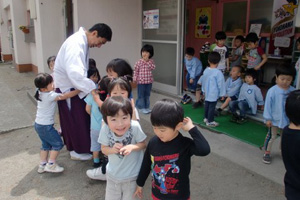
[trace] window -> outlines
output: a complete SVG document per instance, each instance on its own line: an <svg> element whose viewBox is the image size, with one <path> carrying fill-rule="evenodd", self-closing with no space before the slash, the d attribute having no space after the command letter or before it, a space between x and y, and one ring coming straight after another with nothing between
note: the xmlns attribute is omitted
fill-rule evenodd
<svg viewBox="0 0 300 200"><path fill-rule="evenodd" d="M249 26L251 26L251 24L262 24L261 33L270 33L271 31L272 16L273 4L273 0L251 0L250 3L250 11Z"/></svg>
<svg viewBox="0 0 300 200"><path fill-rule="evenodd" d="M241 1L243 2L238 2L224 3L223 12L223 31L228 32L235 32L235 30L239 29L243 30L244 34L246 31L246 21L247 15L246 17L247 11L247 2L245 1Z"/></svg>

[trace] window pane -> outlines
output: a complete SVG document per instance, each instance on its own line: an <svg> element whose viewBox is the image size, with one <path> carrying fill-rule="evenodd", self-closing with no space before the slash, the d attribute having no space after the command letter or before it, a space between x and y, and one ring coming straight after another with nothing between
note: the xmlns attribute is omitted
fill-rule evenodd
<svg viewBox="0 0 300 200"><path fill-rule="evenodd" d="M143 29L142 33L143 35L143 39L152 40L150 39L160 40L177 41L177 14L178 4L177 0L143 0L143 11L151 10L155 9L159 9L159 28L157 29Z"/></svg>
<svg viewBox="0 0 300 200"><path fill-rule="evenodd" d="M273 0L251 0L250 3L250 13L249 26L251 26L251 24L262 24L261 34L262 33L269 33L271 30L272 15L273 5Z"/></svg>
<svg viewBox="0 0 300 200"><path fill-rule="evenodd" d="M231 3L224 3L223 16L223 31L228 32L235 32L234 30L238 29L242 29L243 31L243 33L245 33L246 23L247 3L248 2L233 2Z"/></svg>

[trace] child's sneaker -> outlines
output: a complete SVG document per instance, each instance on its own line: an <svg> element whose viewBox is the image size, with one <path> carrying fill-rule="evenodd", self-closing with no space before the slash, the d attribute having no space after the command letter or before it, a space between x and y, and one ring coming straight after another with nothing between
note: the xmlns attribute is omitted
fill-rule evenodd
<svg viewBox="0 0 300 200"><path fill-rule="evenodd" d="M187 97L184 104L190 103L192 100L193 99L189 96L187 96Z"/></svg>
<svg viewBox="0 0 300 200"><path fill-rule="evenodd" d="M243 124L248 121L247 120L245 117L240 117L236 122L239 124Z"/></svg>
<svg viewBox="0 0 300 200"><path fill-rule="evenodd" d="M103 167L98 167L100 168L91 169L86 171L86 175L90 178L95 180L99 180L106 181L106 175L102 173L102 169L101 168Z"/></svg>
<svg viewBox="0 0 300 200"><path fill-rule="evenodd" d="M40 174L45 172L45 168L46 164L42 165L44 164L39 164L37 172L40 173Z"/></svg>
<svg viewBox="0 0 300 200"><path fill-rule="evenodd" d="M214 121L212 122L206 122L206 126L211 127L215 127L219 126L219 123L218 123Z"/></svg>
<svg viewBox="0 0 300 200"><path fill-rule="evenodd" d="M209 122L208 121L207 118L204 118L203 121L205 123Z"/></svg>
<svg viewBox="0 0 300 200"><path fill-rule="evenodd" d="M270 164L271 162L271 158L270 154L264 154L263 157L263 162L266 164Z"/></svg>
<svg viewBox="0 0 300 200"><path fill-rule="evenodd" d="M59 173L64 171L64 168L59 166L59 165L55 163L49 164L51 163L47 163L45 168L44 171L54 173Z"/></svg>
<svg viewBox="0 0 300 200"><path fill-rule="evenodd" d="M181 100L181 103L184 104L185 104L186 98L189 96L186 94L185 93Z"/></svg>

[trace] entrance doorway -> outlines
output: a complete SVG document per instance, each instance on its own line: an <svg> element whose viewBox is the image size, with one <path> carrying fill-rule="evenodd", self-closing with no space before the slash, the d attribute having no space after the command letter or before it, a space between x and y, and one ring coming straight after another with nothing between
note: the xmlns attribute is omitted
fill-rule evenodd
<svg viewBox="0 0 300 200"><path fill-rule="evenodd" d="M143 0L143 11L158 10L159 14L159 27L153 28L143 27L142 32L142 41L143 45L148 43L154 47L154 54L153 58L156 64L156 68L153 72L154 79L153 88L155 90L174 95L179 95L181 92L182 76L182 61L183 57L182 44L183 39L182 35L183 31L183 1L179 0Z"/></svg>

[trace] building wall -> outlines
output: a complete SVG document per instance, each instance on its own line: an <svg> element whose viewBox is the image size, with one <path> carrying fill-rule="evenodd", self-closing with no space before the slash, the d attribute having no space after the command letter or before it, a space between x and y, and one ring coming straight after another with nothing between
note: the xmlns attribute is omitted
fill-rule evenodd
<svg viewBox="0 0 300 200"><path fill-rule="evenodd" d="M79 0L73 0L74 8L74 29L76 32L81 25L87 29L97 23L107 23L113 30L112 41L107 43L99 49L90 49L90 57L95 59L101 75L105 75L106 73L105 68L109 61L115 58L123 58L127 60L133 68L135 62L140 58L141 38L141 33L142 29L141 24L142 15L141 7L142 9L142 4L140 0L91 0L87 1Z"/></svg>

